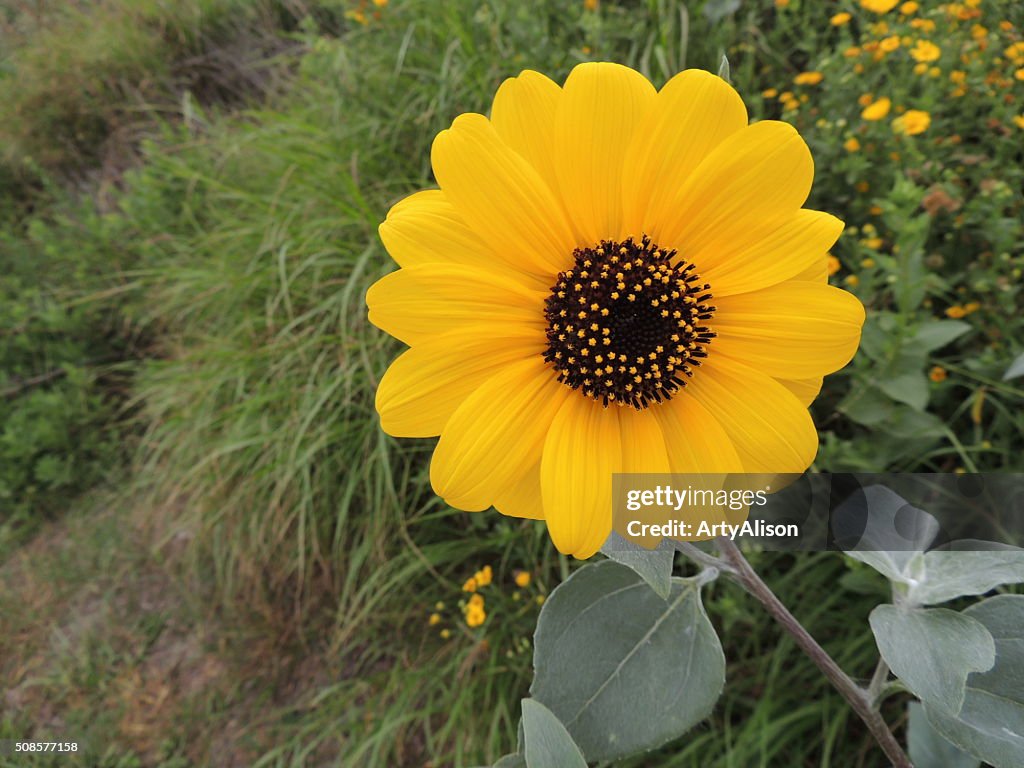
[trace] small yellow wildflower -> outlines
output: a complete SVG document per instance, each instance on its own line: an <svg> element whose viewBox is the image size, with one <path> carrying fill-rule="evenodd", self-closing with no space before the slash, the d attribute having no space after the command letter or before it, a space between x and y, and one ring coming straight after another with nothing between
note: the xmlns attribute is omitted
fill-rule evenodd
<svg viewBox="0 0 1024 768"><path fill-rule="evenodd" d="M485 605L483 596L478 593L471 596L467 603L467 610L474 607L481 608Z"/></svg>
<svg viewBox="0 0 1024 768"><path fill-rule="evenodd" d="M922 110L907 110L905 113L895 119L892 124L894 131L901 134L909 136L917 135L924 132L929 127L931 120L930 114Z"/></svg>
<svg viewBox="0 0 1024 768"><path fill-rule="evenodd" d="M1014 27L1013 23L1008 20L1003 20L999 22L999 26L1002 31L1012 31Z"/></svg>
<svg viewBox="0 0 1024 768"><path fill-rule="evenodd" d="M827 272L829 276L833 275L841 269L841 264L840 259L830 254L827 257Z"/></svg>
<svg viewBox="0 0 1024 768"><path fill-rule="evenodd" d="M913 71L915 75L923 75L927 73L928 69L928 65L924 63L918 63L914 65Z"/></svg>
<svg viewBox="0 0 1024 768"><path fill-rule="evenodd" d="M873 95L870 93L866 93L858 97L858 104L863 107L865 107L872 103L874 99Z"/></svg>
<svg viewBox="0 0 1024 768"><path fill-rule="evenodd" d="M877 14L884 14L889 12L898 4L898 0L860 0L860 6Z"/></svg>
<svg viewBox="0 0 1024 768"><path fill-rule="evenodd" d="M356 10L352 11L346 12L345 16L350 19L362 25L366 25L368 22L368 20L364 13L360 10Z"/></svg>
<svg viewBox="0 0 1024 768"><path fill-rule="evenodd" d="M879 37L888 33L889 27L885 21L880 21L871 25L869 29L872 34Z"/></svg>
<svg viewBox="0 0 1024 768"><path fill-rule="evenodd" d="M869 207L868 213L873 216L877 216L881 214L883 210L879 205L873 205Z"/></svg>
<svg viewBox="0 0 1024 768"><path fill-rule="evenodd" d="M917 44L910 51L910 55L915 61L922 62L931 62L940 58L941 54L941 49L937 45L926 40L918 40Z"/></svg>
<svg viewBox="0 0 1024 768"><path fill-rule="evenodd" d="M762 97L767 98L775 98L778 94L777 89L773 88L769 88L761 92Z"/></svg>
<svg viewBox="0 0 1024 768"><path fill-rule="evenodd" d="M436 602L434 607L436 612L437 611L441 611L445 609L445 603L441 601L437 601L439 602Z"/></svg>
<svg viewBox="0 0 1024 768"><path fill-rule="evenodd" d="M1018 41L1007 47L1004 51L1005 56L1015 63L1020 64L1024 64L1024 41Z"/></svg>
<svg viewBox="0 0 1024 768"><path fill-rule="evenodd" d="M441 630L440 635L443 639L449 639L451 636L451 630L446 628Z"/></svg>
<svg viewBox="0 0 1024 768"><path fill-rule="evenodd" d="M910 15L914 13L918 10L919 6L918 2L913 2L912 0L908 0L908 2L905 2L900 6L899 11L902 15Z"/></svg>
<svg viewBox="0 0 1024 768"><path fill-rule="evenodd" d="M973 38L978 40L983 39L988 36L988 29L982 25L978 24L974 24L971 29L971 34Z"/></svg>
<svg viewBox="0 0 1024 768"><path fill-rule="evenodd" d="M872 237L862 241L862 244L866 247L872 250L877 250L882 247L884 241L880 238L876 237Z"/></svg>
<svg viewBox="0 0 1024 768"><path fill-rule="evenodd" d="M857 287L860 282L858 276L854 275L847 275L843 282L847 285L851 287Z"/></svg>
<svg viewBox="0 0 1024 768"><path fill-rule="evenodd" d="M475 573L473 577L478 587L484 587L491 584L493 576L493 572L491 566L487 565Z"/></svg>
<svg viewBox="0 0 1024 768"><path fill-rule="evenodd" d="M930 369L928 376L930 380L935 383L940 383L946 380L948 374L947 373L946 369L940 366L935 366Z"/></svg>
<svg viewBox="0 0 1024 768"><path fill-rule="evenodd" d="M584 0L584 8L589 11L595 11L598 6L598 0Z"/></svg>
<svg viewBox="0 0 1024 768"><path fill-rule="evenodd" d="M972 302L968 302L964 307L966 313L970 314L977 311L981 308L981 304L976 301Z"/></svg>
<svg viewBox="0 0 1024 768"><path fill-rule="evenodd" d="M1024 81L1024 67L1015 70L1014 75L1016 80Z"/></svg>
<svg viewBox="0 0 1024 768"><path fill-rule="evenodd" d="M901 43L899 35L892 35L881 40L879 44L880 49L886 52L892 52L898 49Z"/></svg>
<svg viewBox="0 0 1024 768"><path fill-rule="evenodd" d="M938 78L942 73L940 68L936 66L933 66L928 69L927 73L930 77L934 78Z"/></svg>
<svg viewBox="0 0 1024 768"><path fill-rule="evenodd" d="M1024 114L1020 114L1022 115L1017 115L1012 118L1013 121L1016 126L1024 131Z"/></svg>
<svg viewBox="0 0 1024 768"><path fill-rule="evenodd" d="M478 627L483 624L486 619L486 612L482 606L471 605L467 609L465 616L466 625L472 628Z"/></svg>
<svg viewBox="0 0 1024 768"><path fill-rule="evenodd" d="M794 83L797 85L815 85L821 82L824 76L821 72L815 71L808 71L798 74L794 79Z"/></svg>
<svg viewBox="0 0 1024 768"><path fill-rule="evenodd" d="M775 0L775 6L778 8L785 8L790 4L790 0Z"/></svg>
<svg viewBox="0 0 1024 768"><path fill-rule="evenodd" d="M546 599L544 595L538 595L535 599L536 604L539 605L543 605Z"/></svg>
<svg viewBox="0 0 1024 768"><path fill-rule="evenodd" d="M868 105L862 112L861 116L864 120L873 121L883 120L888 114L891 108L891 100L887 97L883 97Z"/></svg>
<svg viewBox="0 0 1024 768"><path fill-rule="evenodd" d="M847 12L841 12L832 16L830 20L830 25L838 27L847 24L852 18L851 14Z"/></svg>
<svg viewBox="0 0 1024 768"><path fill-rule="evenodd" d="M869 269L873 268L876 264L875 260L869 257L861 260L861 267L865 269Z"/></svg>
<svg viewBox="0 0 1024 768"><path fill-rule="evenodd" d="M389 0L373 0L373 4L377 7L380 8L387 7Z"/></svg>
<svg viewBox="0 0 1024 768"><path fill-rule="evenodd" d="M528 571L522 570L517 570L514 575L514 580L516 585L521 588L527 587L531 581L531 575Z"/></svg>
<svg viewBox="0 0 1024 768"><path fill-rule="evenodd" d="M432 613L429 617L428 622L430 626L434 626L440 623L443 618L437 613Z"/></svg>
<svg viewBox="0 0 1024 768"><path fill-rule="evenodd" d="M958 84L962 84L966 81L967 73L962 70L954 70L950 72L949 78L951 82Z"/></svg>
<svg viewBox="0 0 1024 768"><path fill-rule="evenodd" d="M862 193L866 193L870 188L870 184L866 181L860 181L856 183L855 188L858 192Z"/></svg>
<svg viewBox="0 0 1024 768"><path fill-rule="evenodd" d="M467 592L476 592L478 585L476 579L473 577L471 577L465 581L462 587L462 591Z"/></svg>
<svg viewBox="0 0 1024 768"><path fill-rule="evenodd" d="M946 309L945 312L946 316L953 319L959 319L964 317L967 313L964 307L960 305L953 305Z"/></svg>
<svg viewBox="0 0 1024 768"><path fill-rule="evenodd" d="M860 143L857 138L851 137L844 142L843 146L846 151L850 152L854 152L858 151L861 147Z"/></svg>
<svg viewBox="0 0 1024 768"><path fill-rule="evenodd" d="M859 56L862 52L860 47L856 46L850 46L843 51L844 57L849 58L853 58Z"/></svg>

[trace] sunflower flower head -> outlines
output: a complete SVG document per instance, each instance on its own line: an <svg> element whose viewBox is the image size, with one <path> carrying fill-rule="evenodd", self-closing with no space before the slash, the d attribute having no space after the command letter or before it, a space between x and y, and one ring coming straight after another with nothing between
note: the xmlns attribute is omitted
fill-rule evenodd
<svg viewBox="0 0 1024 768"><path fill-rule="evenodd" d="M845 365L857 347L865 310L853 295L828 285L828 252L844 226L831 215L803 208L814 175L810 151L792 126L778 121L749 122L742 99L724 80L701 70L684 70L658 91L640 73L615 63L584 63L574 68L562 86L531 70L502 83L488 115L462 114L433 141L431 161L440 189L421 191L395 204L380 227L381 239L400 269L379 280L367 293L371 322L410 346L388 369L378 387L376 404L384 431L399 437L439 436L429 473L434 490L455 508L544 520L557 549L584 559L597 551L610 533L613 473L803 472L815 457L819 437L807 410L825 375ZM470 626L485 619L482 604L465 618Z"/></svg>

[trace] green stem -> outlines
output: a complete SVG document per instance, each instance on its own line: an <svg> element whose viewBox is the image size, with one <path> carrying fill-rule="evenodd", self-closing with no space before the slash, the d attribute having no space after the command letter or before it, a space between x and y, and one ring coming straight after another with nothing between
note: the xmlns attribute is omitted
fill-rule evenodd
<svg viewBox="0 0 1024 768"><path fill-rule="evenodd" d="M720 536L716 541L724 560L732 566L730 575L737 580L744 589L757 599L825 675L863 721L882 749L896 768L913 768L909 759L891 732L878 711L874 709L867 693L848 676L788 610L755 571L732 540Z"/></svg>

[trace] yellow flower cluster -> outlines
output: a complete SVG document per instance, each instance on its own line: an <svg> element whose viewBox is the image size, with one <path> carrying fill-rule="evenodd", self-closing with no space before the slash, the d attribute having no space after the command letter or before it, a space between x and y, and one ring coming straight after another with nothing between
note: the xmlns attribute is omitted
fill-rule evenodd
<svg viewBox="0 0 1024 768"><path fill-rule="evenodd" d="M466 624L471 628L478 627L483 624L486 619L486 612L484 606L484 599L482 595L478 594L473 594L464 607L464 613Z"/></svg>
<svg viewBox="0 0 1024 768"><path fill-rule="evenodd" d="M478 571L463 584L462 591L471 593L475 592L480 588L490 585L493 577L493 572L491 566L487 565Z"/></svg>
<svg viewBox="0 0 1024 768"><path fill-rule="evenodd" d="M945 311L946 316L953 319L960 319L979 310L981 306L979 302L969 302L963 305L958 304L948 307Z"/></svg>

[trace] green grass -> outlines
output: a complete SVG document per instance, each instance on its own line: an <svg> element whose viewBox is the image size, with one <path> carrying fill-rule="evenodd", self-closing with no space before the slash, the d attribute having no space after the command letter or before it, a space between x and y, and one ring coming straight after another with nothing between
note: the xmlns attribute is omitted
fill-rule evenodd
<svg viewBox="0 0 1024 768"><path fill-rule="evenodd" d="M226 1L201 3L85 6L30 30L7 64L24 77L0 80L10 145L45 167L93 167L122 117L146 128L135 168L70 207L43 202L8 228L9 259L25 267L36 250L89 264L75 292L58 294L61 308L88 298L118 339L145 339L121 406L141 444L125 496L103 514L84 502L67 522L64 557L50 557L43 537L7 557L7 574L29 570L44 589L35 612L16 618L25 580L0 591L0 614L26 641L9 656L23 662L41 648L47 667L29 687L35 698L19 708L4 705L2 738L34 731L44 707L105 713L66 723L96 746L93 765L183 765L216 763L218 734L241 744L246 765L289 766L311 763L369 766L478 765L514 748L518 702L528 689L536 597L554 589L572 565L556 556L539 524L450 510L431 493L426 474L432 441L396 441L380 433L372 403L376 383L399 348L365 320L365 288L392 267L376 236L376 226L396 199L430 184L429 143L461 111L485 111L500 80L530 67L561 79L578 60L611 59L637 66L658 84L684 65L717 70L722 52L752 114L795 121L810 144L818 167L812 204L844 217L850 227L835 249L843 280L867 303L878 344L829 381L814 411L823 438L817 466L833 470L1020 469L1021 386L1000 376L1021 348L1021 136L973 119L979 105L1004 128L1021 106L1000 101L983 56L967 62L970 97L947 99L951 53L940 78L914 76L910 63L866 64L860 74L843 54L851 29L832 29L818 3L744 3L742 11L715 24L675 0L603 3L595 14L578 2L393 1L364 24L345 18L345 4L318 3L270 78L288 85L243 110L178 97L182 60L266 29L256 3L237 21ZM707 594L708 609L729 659L729 685L711 720L673 745L624 766L879 766L882 758L840 698L751 600L723 583ZM764 555L757 560L775 590L852 675L867 678L876 658L865 616L885 596L882 585L836 555ZM136 723L129 716L155 694L135 679L161 664L170 637L217 671L195 691L177 682L163 719ZM908 105L933 111L931 132L911 140L859 119L858 95L887 92ZM970 330L950 345L915 355L912 333L950 308L974 301L983 306L964 318ZM495 583L484 590L489 619L478 631L460 622L461 583L484 563L495 567ZM86 584L103 625L54 647L48 640L70 617ZM926 383L927 405L913 409L884 378L921 377L935 364L950 372L944 383ZM961 203L957 212L923 213L919 204L936 184ZM801 69L820 69L827 79L818 90L788 85ZM142 72L159 83L140 100L120 86ZM806 91L807 103L790 110L763 89ZM976 50L966 23L942 42ZM96 92L70 86L100 66ZM905 295L908 270L926 275L917 294ZM1018 25L1024 23L1017 5L990 2ZM528 590L512 584L519 567L533 572ZM174 598L148 605L146 584ZM2 671L8 682L25 685L13 663ZM854 135L863 147L855 153L841 148ZM53 87L73 102L51 102ZM885 716L900 722L900 701Z"/></svg>

